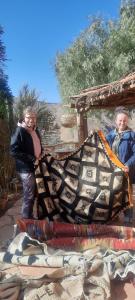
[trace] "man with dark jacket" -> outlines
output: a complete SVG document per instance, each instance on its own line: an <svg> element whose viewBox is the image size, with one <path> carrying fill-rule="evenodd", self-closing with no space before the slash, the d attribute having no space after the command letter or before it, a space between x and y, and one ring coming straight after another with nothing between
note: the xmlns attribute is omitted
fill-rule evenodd
<svg viewBox="0 0 135 300"><path fill-rule="evenodd" d="M35 195L35 187L36 189L34 170L34 165L36 161L40 160L41 156L41 142L39 134L36 125L37 117L35 111L30 107L28 107L24 110L23 115L24 119L22 123L18 123L18 125L14 134L11 139L10 150L11 155L15 158L16 165L16 169L20 176L22 181L23 187L23 197L22 214L22 218L29 219L33 218L33 210Z"/></svg>

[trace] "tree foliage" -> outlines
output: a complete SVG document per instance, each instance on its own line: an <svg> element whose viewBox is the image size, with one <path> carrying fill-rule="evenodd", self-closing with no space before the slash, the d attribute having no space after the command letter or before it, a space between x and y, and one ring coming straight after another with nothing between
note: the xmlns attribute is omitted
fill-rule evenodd
<svg viewBox="0 0 135 300"><path fill-rule="evenodd" d="M22 119L23 115L23 110L28 106L32 106L32 107L37 104L38 99L38 95L35 89L30 89L28 84L24 84L19 93L18 97L16 99L14 106L14 114L16 119Z"/></svg>
<svg viewBox="0 0 135 300"><path fill-rule="evenodd" d="M53 127L54 125L55 117L49 109L48 109L46 104L42 105L37 111L37 118L38 128L39 126L40 130L44 129L46 134L46 131L50 131Z"/></svg>
<svg viewBox="0 0 135 300"><path fill-rule="evenodd" d="M0 69L2 67L5 60L6 60L5 55L5 46L4 46L1 38L3 33L3 29L0 25Z"/></svg>
<svg viewBox="0 0 135 300"><path fill-rule="evenodd" d="M122 76L132 71L135 67L135 1L131 0L125 0L121 2L119 17L117 20L105 20L100 16L91 18L89 26L79 35L71 46L62 53L57 53L55 64L55 69L59 84L60 91L63 101L67 103L71 100L68 99L71 95L79 93L80 90L90 87L118 80Z"/></svg>
<svg viewBox="0 0 135 300"><path fill-rule="evenodd" d="M135 1L127 0L129 1L122 1L120 12L120 17L116 24L115 25L111 30L111 32L106 42L105 49L106 50L107 49L110 54L108 74L108 81L111 81L119 79L119 78L127 73L131 72L135 67Z"/></svg>
<svg viewBox="0 0 135 300"><path fill-rule="evenodd" d="M45 129L47 132L50 128L54 120L54 116L52 114L49 110L45 102L44 101L40 101L39 96L36 90L37 89L30 89L29 85L28 84L24 84L19 93L19 95L16 99L14 106L14 117L16 121L24 119L23 118L23 110L28 106L30 106L34 108L37 113L37 116L38 126L40 130Z"/></svg>
<svg viewBox="0 0 135 300"><path fill-rule="evenodd" d="M12 109L13 99L11 91L8 85L8 78L6 74L4 72L4 64L6 60L5 49L5 47L2 41L3 30L1 26L0 27L0 118L8 120L9 126L11 129L13 121L12 115Z"/></svg>

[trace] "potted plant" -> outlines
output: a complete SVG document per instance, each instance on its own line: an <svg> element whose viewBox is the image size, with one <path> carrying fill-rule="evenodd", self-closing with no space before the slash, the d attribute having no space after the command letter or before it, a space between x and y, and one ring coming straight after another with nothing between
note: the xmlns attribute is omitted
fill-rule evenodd
<svg viewBox="0 0 135 300"><path fill-rule="evenodd" d="M69 114L65 114L61 116L61 125L64 127L71 128L75 126L76 126L77 122L77 117L75 113L70 114L69 112Z"/></svg>

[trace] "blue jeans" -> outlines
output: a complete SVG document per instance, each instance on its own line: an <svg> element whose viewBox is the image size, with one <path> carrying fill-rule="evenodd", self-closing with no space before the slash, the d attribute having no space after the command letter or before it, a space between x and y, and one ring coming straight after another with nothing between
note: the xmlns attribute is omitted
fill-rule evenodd
<svg viewBox="0 0 135 300"><path fill-rule="evenodd" d="M22 212L22 218L27 218L25 219L33 218L33 210L34 202L35 198L36 184L34 173L19 173L19 175L20 175L23 187L23 197Z"/></svg>
<svg viewBox="0 0 135 300"><path fill-rule="evenodd" d="M124 212L124 219L126 224L128 224L129 222L129 224L133 222L133 207L129 207L131 208L127 208Z"/></svg>

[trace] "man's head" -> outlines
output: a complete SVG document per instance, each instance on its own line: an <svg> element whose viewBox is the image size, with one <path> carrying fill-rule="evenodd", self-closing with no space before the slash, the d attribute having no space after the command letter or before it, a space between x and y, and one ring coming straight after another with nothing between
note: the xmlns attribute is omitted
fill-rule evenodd
<svg viewBox="0 0 135 300"><path fill-rule="evenodd" d="M128 121L129 117L128 112L124 107L121 107L116 109L115 120L116 126L119 132L121 132L125 130L126 130L126 129L128 125Z"/></svg>
<svg viewBox="0 0 135 300"><path fill-rule="evenodd" d="M26 126L30 128L30 127L33 128L36 126L37 116L35 111L32 107L28 106L23 112L24 121L26 125Z"/></svg>

